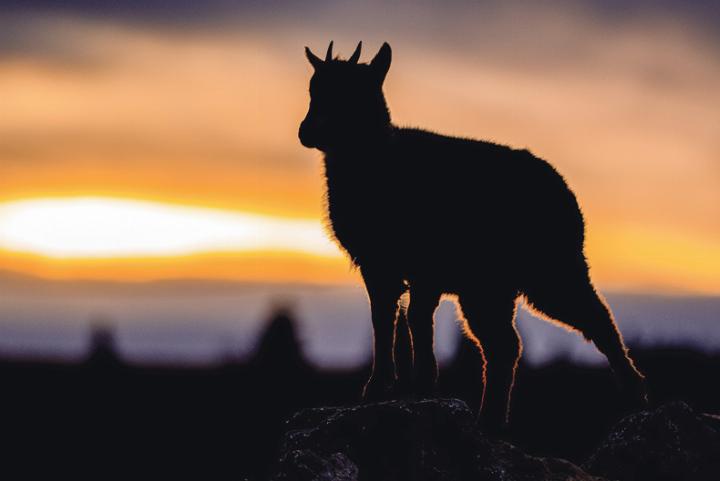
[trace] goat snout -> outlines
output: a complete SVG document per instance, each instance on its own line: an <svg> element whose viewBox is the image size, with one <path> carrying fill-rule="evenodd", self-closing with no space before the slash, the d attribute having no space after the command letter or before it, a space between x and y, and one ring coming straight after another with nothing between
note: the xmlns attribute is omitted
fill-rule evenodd
<svg viewBox="0 0 720 481"><path fill-rule="evenodd" d="M299 129L298 136L300 141L302 145L308 148L314 148L317 146L316 135L317 130L313 122L306 117L301 123Z"/></svg>

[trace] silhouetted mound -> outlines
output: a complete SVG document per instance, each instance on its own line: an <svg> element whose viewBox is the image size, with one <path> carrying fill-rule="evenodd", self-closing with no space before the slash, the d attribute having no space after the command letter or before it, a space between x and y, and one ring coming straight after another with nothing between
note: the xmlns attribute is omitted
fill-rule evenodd
<svg viewBox="0 0 720 481"><path fill-rule="evenodd" d="M627 416L616 425L610 434L584 466L589 472L619 481L717 481L720 477L720 417L695 412L684 402L674 402L663 406L653 411L644 411Z"/></svg>
<svg viewBox="0 0 720 481"><path fill-rule="evenodd" d="M440 481L461 480L571 481L599 480L567 461L560 459L532 457L506 442L489 438L475 428L475 417L464 402L454 399L434 399L419 401L394 401L350 407L308 409L298 412L288 423L288 430L283 441L280 459L274 477L275 481L426 480Z"/></svg>

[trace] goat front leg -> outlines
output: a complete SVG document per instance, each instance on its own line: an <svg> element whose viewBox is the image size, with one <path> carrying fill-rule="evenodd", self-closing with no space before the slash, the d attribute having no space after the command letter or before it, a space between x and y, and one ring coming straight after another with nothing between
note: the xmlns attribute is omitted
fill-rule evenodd
<svg viewBox="0 0 720 481"><path fill-rule="evenodd" d="M394 357L394 335L399 299L405 289L402 280L382 270L362 267L361 271L365 284L370 303L373 331L373 361L371 374L363 391L363 399L369 401L384 400L393 396L396 382L396 377Z"/></svg>
<svg viewBox="0 0 720 481"><path fill-rule="evenodd" d="M434 351L434 313L438 305L439 300L442 294L442 290L436 287L416 283L411 288L408 312L408 321L412 337L412 347L414 360L413 373L413 393L419 396L428 396L434 393L438 374L438 369Z"/></svg>

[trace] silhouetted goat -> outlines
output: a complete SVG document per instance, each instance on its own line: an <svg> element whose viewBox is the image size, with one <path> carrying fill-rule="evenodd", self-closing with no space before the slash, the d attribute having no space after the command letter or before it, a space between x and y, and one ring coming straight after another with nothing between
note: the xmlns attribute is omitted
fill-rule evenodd
<svg viewBox="0 0 720 481"><path fill-rule="evenodd" d="M433 315L442 294L457 294L465 319L465 331L480 346L485 365L481 419L492 427L506 422L514 374L522 347L514 322L517 300L523 296L534 309L563 326L581 333L604 353L626 393L639 403L645 400L643 377L632 363L608 306L592 286L584 253L584 222L575 197L560 174L551 165L528 152L488 142L449 137L422 130L393 126L381 87L391 64L391 48L386 42L369 64L358 64L361 43L347 61L332 57L332 41L323 61L306 48L306 54L315 71L310 81L310 107L298 133L303 146L324 151L329 219L335 238L360 270L369 296L374 334L374 360L372 373L364 392L366 399L391 396L396 379L393 353L399 297L409 288L410 300L407 316L414 356L413 385L418 394L431 392L438 374L433 348Z"/></svg>

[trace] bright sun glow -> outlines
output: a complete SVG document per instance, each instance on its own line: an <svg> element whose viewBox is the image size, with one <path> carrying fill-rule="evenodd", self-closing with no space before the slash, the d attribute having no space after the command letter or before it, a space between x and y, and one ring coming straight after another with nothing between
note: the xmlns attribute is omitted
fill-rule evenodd
<svg viewBox="0 0 720 481"><path fill-rule="evenodd" d="M95 197L38 199L0 203L0 249L36 254L57 258L102 258L156 256L172 256L211 252L272 251L291 251L322 256L339 256L338 250L327 237L320 221L288 219L213 209L171 205L154 202Z"/></svg>

